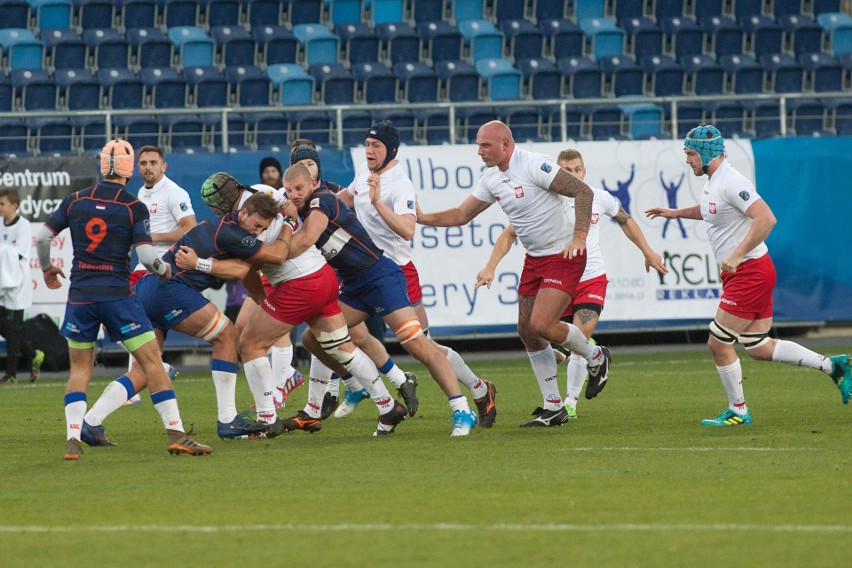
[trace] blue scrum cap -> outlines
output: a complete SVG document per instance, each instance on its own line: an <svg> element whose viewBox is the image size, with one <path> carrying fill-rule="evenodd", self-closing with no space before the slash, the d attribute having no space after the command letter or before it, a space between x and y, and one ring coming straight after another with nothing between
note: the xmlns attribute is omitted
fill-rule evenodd
<svg viewBox="0 0 852 568"><path fill-rule="evenodd" d="M684 146L698 153L702 164L705 168L708 167L711 161L724 153L724 141L721 133L715 126L702 124L689 131L684 142Z"/></svg>

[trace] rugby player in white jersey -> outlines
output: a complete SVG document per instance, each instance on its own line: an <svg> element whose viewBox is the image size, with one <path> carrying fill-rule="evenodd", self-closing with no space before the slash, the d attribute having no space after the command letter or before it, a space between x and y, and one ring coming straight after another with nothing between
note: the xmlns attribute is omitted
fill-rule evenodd
<svg viewBox="0 0 852 568"><path fill-rule="evenodd" d="M594 197L590 227L586 240L587 263L571 305L563 315L563 321L570 321L581 330L588 339L592 337L604 305L608 281L600 243L600 219L605 215L615 220L627 236L644 255L646 273L652 267L661 274L668 274L661 255L651 248L637 223L623 208L617 198L607 191L593 187ZM586 378L586 359L572 353L568 359L565 405L570 418L576 418L576 410L582 388ZM477 288L484 285L490 288L498 264L509 251L516 238L514 227L510 224L496 240L489 262L477 275ZM569 149L561 151L556 162L560 167L572 173L581 181L585 180L586 170L582 156L577 150ZM608 383L596 380L589 382L585 393L586 399L593 399ZM560 351L556 351L557 360L564 356Z"/></svg>
<svg viewBox="0 0 852 568"><path fill-rule="evenodd" d="M702 420L700 424L710 426L731 426L751 424L753 420L746 403L742 383L742 370L734 345L739 341L752 359L777 362L817 369L828 375L840 390L842 402L847 405L852 395L852 365L847 355L826 357L791 341L773 339L768 336L772 325L772 296L776 281L776 272L765 241L777 221L770 208L757 192L751 181L740 173L726 160L723 137L717 127L703 124L689 131L684 143L687 164L698 177L707 176L698 204L680 209L653 208L646 211L648 217L655 218L704 220L707 224L707 236L721 270L722 294L715 318L711 324L708 345L729 400L728 408L715 418Z"/></svg>
<svg viewBox="0 0 852 568"><path fill-rule="evenodd" d="M466 224L496 201L507 215L527 253L518 290L519 311L517 332L525 346L544 401L540 412L535 411L534 419L521 425L525 427L558 426L569 420L557 383L557 362L550 342L558 344L587 360L589 374L596 381L605 382L611 357L609 349L592 344L578 327L559 320L577 293L577 286L586 266L586 237L589 231L594 193L586 184L558 166L547 156L531 153L516 147L509 127L500 121L492 121L480 127L477 136L478 154L487 168L473 193L457 207L436 213L417 212L418 223L434 226L458 226ZM571 211L571 203L566 197L574 198L575 215Z"/></svg>

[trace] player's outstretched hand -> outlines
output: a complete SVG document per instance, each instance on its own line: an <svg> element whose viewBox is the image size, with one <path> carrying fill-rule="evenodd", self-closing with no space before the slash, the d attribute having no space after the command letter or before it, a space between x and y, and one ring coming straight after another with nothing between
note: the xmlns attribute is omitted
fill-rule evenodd
<svg viewBox="0 0 852 568"><path fill-rule="evenodd" d="M650 268L654 268L659 274L664 275L668 274L669 271L667 267L665 266L664 261L661 255L655 252L645 257L645 265L646 273L650 272Z"/></svg>
<svg viewBox="0 0 852 568"><path fill-rule="evenodd" d="M674 210L665 208L653 208L645 211L646 216L652 219L659 217L661 217L669 219L673 219L677 217L675 214Z"/></svg>
<svg viewBox="0 0 852 568"><path fill-rule="evenodd" d="M488 266L486 266L477 274L476 279L475 290L479 288L484 285L489 289L493 281L495 273L494 269Z"/></svg>
<svg viewBox="0 0 852 568"><path fill-rule="evenodd" d="M193 248L184 245L181 245L175 257L176 265L183 270L193 270L197 267L198 257Z"/></svg>
<svg viewBox="0 0 852 568"><path fill-rule="evenodd" d="M63 271L56 266L52 266L43 272L43 278L48 289L57 289L61 287L60 277L64 279L65 275Z"/></svg>

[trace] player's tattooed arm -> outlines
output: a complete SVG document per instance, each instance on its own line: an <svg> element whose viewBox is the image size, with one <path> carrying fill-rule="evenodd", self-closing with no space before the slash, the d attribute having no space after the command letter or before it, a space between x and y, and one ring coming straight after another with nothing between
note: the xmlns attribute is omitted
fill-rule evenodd
<svg viewBox="0 0 852 568"><path fill-rule="evenodd" d="M583 233L583 236L588 233L591 217L592 205L594 194L590 187L574 175L563 169L559 168L555 177L551 183L549 189L558 194L575 199L575 232Z"/></svg>

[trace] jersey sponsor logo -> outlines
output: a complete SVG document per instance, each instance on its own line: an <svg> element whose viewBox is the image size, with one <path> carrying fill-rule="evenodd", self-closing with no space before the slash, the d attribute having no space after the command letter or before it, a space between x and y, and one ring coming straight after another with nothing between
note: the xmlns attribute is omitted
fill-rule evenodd
<svg viewBox="0 0 852 568"><path fill-rule="evenodd" d="M709 202L708 206L708 210L710 214L716 214L717 212L716 203L714 202Z"/></svg>
<svg viewBox="0 0 852 568"><path fill-rule="evenodd" d="M81 332L79 328L74 324L70 322L65 323L65 328L68 332L77 334Z"/></svg>
<svg viewBox="0 0 852 568"><path fill-rule="evenodd" d="M122 334L126 334L137 330L141 328L141 323L133 322L119 328Z"/></svg>
<svg viewBox="0 0 852 568"><path fill-rule="evenodd" d="M747 201L750 199L751 195L747 190L743 190L739 192L739 195L743 201Z"/></svg>
<svg viewBox="0 0 852 568"><path fill-rule="evenodd" d="M315 198L310 201L309 207L314 208L318 207L320 202L319 198Z"/></svg>
<svg viewBox="0 0 852 568"><path fill-rule="evenodd" d="M507 179L509 178L505 179L503 179L502 178L501 183L511 183L511 179Z"/></svg>
<svg viewBox="0 0 852 568"><path fill-rule="evenodd" d="M515 198L518 199L524 197L524 191L523 186L518 186L514 188Z"/></svg>
<svg viewBox="0 0 852 568"><path fill-rule="evenodd" d="M735 306L739 305L735 302L723 297L723 298L720 299L720 302L731 306Z"/></svg>
<svg viewBox="0 0 852 568"><path fill-rule="evenodd" d="M597 213L592 213L590 223L593 225L597 224L599 221L599 214Z"/></svg>
<svg viewBox="0 0 852 568"><path fill-rule="evenodd" d="M250 235L248 236L247 236L241 241L244 246L249 247L254 247L256 244L256 238Z"/></svg>
<svg viewBox="0 0 852 568"><path fill-rule="evenodd" d="M543 278L543 283L552 283L560 285L562 285L562 281L558 279L547 278Z"/></svg>
<svg viewBox="0 0 852 568"><path fill-rule="evenodd" d="M181 202L179 206L182 211L187 211L189 207L187 203L185 202Z"/></svg>
<svg viewBox="0 0 852 568"><path fill-rule="evenodd" d="M591 299L596 299L602 302L604 301L604 298L602 296L595 294L588 294L587 296Z"/></svg>
<svg viewBox="0 0 852 568"><path fill-rule="evenodd" d="M322 245L321 252L323 256L327 260L334 258L344 247L351 239L351 235L342 229L338 229L331 234L326 242Z"/></svg>
<svg viewBox="0 0 852 568"><path fill-rule="evenodd" d="M545 172L546 173L550 173L552 170L552 166L551 164L547 162L543 162L541 165L541 170Z"/></svg>
<svg viewBox="0 0 852 568"><path fill-rule="evenodd" d="M167 321L171 321L182 314L184 310L182 309L173 309L163 317Z"/></svg>

